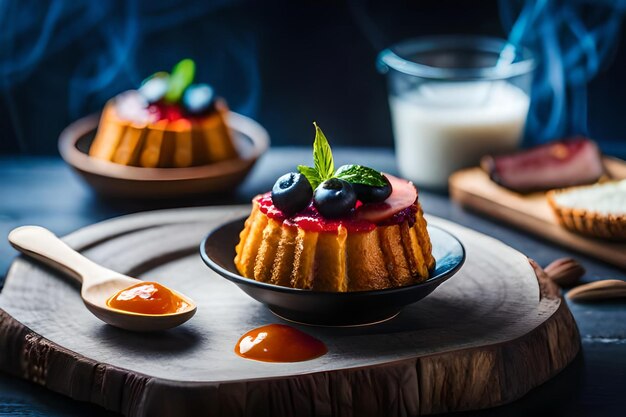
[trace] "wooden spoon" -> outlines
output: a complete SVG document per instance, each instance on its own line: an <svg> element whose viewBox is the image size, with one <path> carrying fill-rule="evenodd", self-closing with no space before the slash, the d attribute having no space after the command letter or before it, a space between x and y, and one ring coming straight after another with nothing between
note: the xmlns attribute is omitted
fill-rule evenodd
<svg viewBox="0 0 626 417"><path fill-rule="evenodd" d="M189 305L183 310L175 313L154 315L123 311L109 307L106 303L109 298L117 292L143 281L120 274L97 264L72 249L47 229L37 226L23 226L15 229L10 232L8 239L12 246L21 252L44 263L49 266L64 273L73 278L81 284L81 296L86 307L99 319L113 326L134 331L152 331L163 330L177 326L189 320L195 313L197 309L196 304L190 299L182 294L170 289L176 295Z"/></svg>

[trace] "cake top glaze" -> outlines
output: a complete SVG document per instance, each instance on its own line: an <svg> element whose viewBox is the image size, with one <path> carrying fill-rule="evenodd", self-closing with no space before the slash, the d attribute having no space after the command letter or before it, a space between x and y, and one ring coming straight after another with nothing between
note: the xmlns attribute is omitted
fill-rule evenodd
<svg viewBox="0 0 626 417"><path fill-rule="evenodd" d="M381 225L399 224L408 221L410 225L414 224L417 211L417 190L410 182L382 173L371 168L356 164L344 165L335 170L332 152L329 143L319 126L315 125L316 132L313 148L314 167L299 165L296 172L290 172L280 177L273 186L272 191L254 198L260 210L269 217L289 226L298 227L305 230L321 232L333 232L342 227L350 231L370 231Z"/></svg>
<svg viewBox="0 0 626 417"><path fill-rule="evenodd" d="M125 119L144 124L162 121L173 122L183 120L195 121L215 112L220 105L220 100L216 96L213 88L205 83L194 84L195 74L195 62L190 59L183 59L175 65L170 73L163 71L155 73L146 78L137 90L129 90L118 95L115 99L116 110L119 116Z"/></svg>
<svg viewBox="0 0 626 417"><path fill-rule="evenodd" d="M326 218L320 214L312 202L303 210L292 216L287 216L273 205L270 192L257 196L254 201L259 205L259 209L270 218L281 222L287 226L298 227L304 230L315 232L335 232L341 227L345 228L348 232L366 232L374 230L378 226L383 226L399 224L407 221L410 227L415 223L417 208L415 202L409 206L392 213L378 221L368 220L360 216L360 211L367 206L358 201L353 211L340 218ZM387 210L388 206L383 203L374 205L381 210Z"/></svg>

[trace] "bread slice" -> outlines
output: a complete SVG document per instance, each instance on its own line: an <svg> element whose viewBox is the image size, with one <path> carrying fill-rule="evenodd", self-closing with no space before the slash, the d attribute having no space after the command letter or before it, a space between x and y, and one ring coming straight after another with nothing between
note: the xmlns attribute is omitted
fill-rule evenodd
<svg viewBox="0 0 626 417"><path fill-rule="evenodd" d="M626 180L613 181L587 186L574 187L547 192L548 201L561 225L572 231L586 235L612 240L626 240Z"/></svg>

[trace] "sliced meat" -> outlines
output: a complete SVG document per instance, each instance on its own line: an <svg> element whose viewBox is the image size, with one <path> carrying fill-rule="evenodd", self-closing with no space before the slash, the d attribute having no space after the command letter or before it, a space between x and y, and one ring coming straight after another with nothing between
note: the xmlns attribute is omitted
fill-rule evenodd
<svg viewBox="0 0 626 417"><path fill-rule="evenodd" d="M481 162L481 166L489 175L492 180L501 185L514 191L524 193L595 183L604 173L601 154L595 142L585 138L579 137L573 139L557 141L535 147L528 150L508 155L496 156L486 155Z"/></svg>

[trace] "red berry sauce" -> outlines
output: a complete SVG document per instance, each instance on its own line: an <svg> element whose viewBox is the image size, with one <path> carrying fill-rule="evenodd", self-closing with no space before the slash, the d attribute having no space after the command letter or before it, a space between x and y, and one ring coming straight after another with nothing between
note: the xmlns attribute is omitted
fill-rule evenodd
<svg viewBox="0 0 626 417"><path fill-rule="evenodd" d="M156 103L149 105L148 110L153 116L157 121L164 120L168 120L169 122L173 122L182 119L186 119L190 118L183 114L181 107L177 104Z"/></svg>
<svg viewBox="0 0 626 417"><path fill-rule="evenodd" d="M174 122L182 120L193 122L203 119L206 115L191 115L185 114L179 103L170 104L162 102L148 104L142 96L137 91L131 90L120 94L116 98L116 109L119 115L125 119L140 123L153 123L164 120L170 122Z"/></svg>
<svg viewBox="0 0 626 417"><path fill-rule="evenodd" d="M385 226L398 224L408 221L411 227L416 221L417 206L414 204L399 211L388 218L380 222L373 222L357 218L358 210L363 204L359 201L349 215L341 218L333 219L324 218L317 210L311 201L308 207L293 216L289 217L285 216L279 209L274 206L271 197L271 193L268 192L255 198L259 206L260 210L270 218L282 222L289 226L295 226L307 231L316 232L336 232L341 225L349 232L366 232L374 230L378 226ZM374 203L384 207L386 203ZM368 203L368 207L373 206Z"/></svg>

